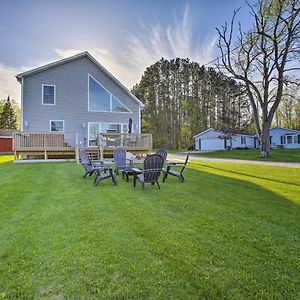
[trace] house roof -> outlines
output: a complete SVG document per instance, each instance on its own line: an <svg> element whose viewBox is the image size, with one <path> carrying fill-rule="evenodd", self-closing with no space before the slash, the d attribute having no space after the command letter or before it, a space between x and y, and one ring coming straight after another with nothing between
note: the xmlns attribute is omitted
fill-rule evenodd
<svg viewBox="0 0 300 300"><path fill-rule="evenodd" d="M18 130L10 129L1 129L0 132L0 136L4 137L2 136L12 137L13 133L17 131Z"/></svg>
<svg viewBox="0 0 300 300"><path fill-rule="evenodd" d="M195 138L207 132L212 131L216 131L221 133L222 132L213 128L208 128L208 129L204 131L197 134L198 135L193 136L193 138Z"/></svg>
<svg viewBox="0 0 300 300"><path fill-rule="evenodd" d="M142 109L145 105L136 97L117 79L107 70L88 52L87 51L80 53L51 63L35 68L25 72L21 73L16 76L17 79L21 84L22 78L47 70L78 59L85 57L89 59L92 62L104 73L113 81L130 97L139 104L139 105Z"/></svg>
<svg viewBox="0 0 300 300"><path fill-rule="evenodd" d="M288 128L277 126L275 127L273 127L269 130L271 131L277 129L281 129L285 130L299 134L300 134L300 131L298 130L296 130Z"/></svg>
<svg viewBox="0 0 300 300"><path fill-rule="evenodd" d="M219 134L223 134L225 133L220 130L214 129L215 128L210 128L202 132L197 134L198 135L193 136L193 138L195 138L204 134L205 133L209 132L210 131L215 131L221 133ZM251 137L255 137L255 135L246 134L238 133L233 133L234 136L242 136Z"/></svg>

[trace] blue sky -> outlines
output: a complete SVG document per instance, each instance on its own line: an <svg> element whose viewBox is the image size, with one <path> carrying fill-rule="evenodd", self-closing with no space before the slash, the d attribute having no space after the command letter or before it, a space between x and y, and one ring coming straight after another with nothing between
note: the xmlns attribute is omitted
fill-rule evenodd
<svg viewBox="0 0 300 300"><path fill-rule="evenodd" d="M215 58L219 53L216 46L217 38L215 27L220 26L230 19L235 8L243 7L238 17L246 29L250 26L250 18L247 8L243 0L147 0L75 0L71 1L61 0L42 1L30 0L0 0L0 99L4 98L9 94L18 101L20 97L20 88L14 76L19 72L87 50L102 64L129 88L139 81L145 68L161 58L187 57L200 63L204 64Z"/></svg>

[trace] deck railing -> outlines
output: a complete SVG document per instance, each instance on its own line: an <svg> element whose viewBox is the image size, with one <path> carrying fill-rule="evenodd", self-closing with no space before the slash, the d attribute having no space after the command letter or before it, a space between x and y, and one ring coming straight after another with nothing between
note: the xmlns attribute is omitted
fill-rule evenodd
<svg viewBox="0 0 300 300"><path fill-rule="evenodd" d="M29 150L37 151L60 150L65 150L74 148L77 144L77 134L74 132L53 132L49 133L33 132L28 133L22 132L17 132L13 134L13 147L14 151L25 151Z"/></svg>
<svg viewBox="0 0 300 300"><path fill-rule="evenodd" d="M126 149L127 150L147 150L151 151L152 149L152 134L142 134L116 133L99 133L98 142L98 144L99 148L110 149L108 148L122 147Z"/></svg>

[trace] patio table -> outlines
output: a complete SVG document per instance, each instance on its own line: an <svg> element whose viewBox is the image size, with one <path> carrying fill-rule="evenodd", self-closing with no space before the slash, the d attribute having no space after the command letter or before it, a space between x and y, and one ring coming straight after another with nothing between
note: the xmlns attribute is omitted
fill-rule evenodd
<svg viewBox="0 0 300 300"><path fill-rule="evenodd" d="M129 182L129 176L135 176L133 175L142 173L142 170L134 166L127 166L129 167L121 171L122 172L122 176L124 179L124 175L126 177L126 181Z"/></svg>

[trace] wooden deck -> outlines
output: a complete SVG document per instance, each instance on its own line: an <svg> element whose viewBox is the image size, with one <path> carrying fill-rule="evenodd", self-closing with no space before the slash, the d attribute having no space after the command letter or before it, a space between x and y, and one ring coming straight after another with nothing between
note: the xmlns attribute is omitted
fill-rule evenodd
<svg viewBox="0 0 300 300"><path fill-rule="evenodd" d="M27 160L36 159L72 159L72 158L78 160L79 147L78 144L78 137L77 133L71 132L53 132L49 133L41 132L34 132L30 133L20 132L13 133L13 142L14 160L27 159ZM152 149L152 134L128 134L106 133L98 135L98 145L94 147L85 147L85 150L95 159L107 157L112 157L113 150L117 147L122 147L136 155L141 155L150 153Z"/></svg>
<svg viewBox="0 0 300 300"><path fill-rule="evenodd" d="M77 134L73 132L63 132L65 133L57 132L46 133L44 132L36 132L28 133L22 132L18 132L13 134L13 143L14 159L38 159L45 158L43 159L60 158L75 158L77 141Z"/></svg>

